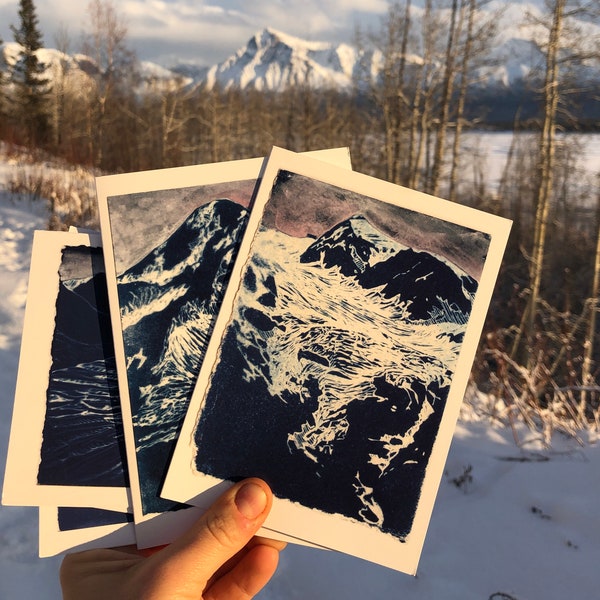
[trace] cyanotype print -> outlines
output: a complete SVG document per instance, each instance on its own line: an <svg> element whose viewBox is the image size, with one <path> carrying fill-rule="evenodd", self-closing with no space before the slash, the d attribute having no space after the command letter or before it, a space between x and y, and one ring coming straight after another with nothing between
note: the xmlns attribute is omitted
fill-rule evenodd
<svg viewBox="0 0 600 600"><path fill-rule="evenodd" d="M491 238L487 234L280 169L244 267L231 318L224 331L218 358L209 381L195 435L197 471L222 479L232 480L257 475L268 481L277 497L374 527L403 541L410 532L431 451L436 437Z"/></svg>
<svg viewBox="0 0 600 600"><path fill-rule="evenodd" d="M84 507L59 507L57 511L58 515L58 525L59 531L69 531L109 525L121 525L133 522L133 515L129 513L125 513L109 510Z"/></svg>
<svg viewBox="0 0 600 600"><path fill-rule="evenodd" d="M40 461L37 479L39 485L123 487L128 486L122 422L119 404L116 369L105 275L101 248L85 246L68 246L63 249L59 273L59 287L57 296L55 325L51 348L51 361Z"/></svg>
<svg viewBox="0 0 600 600"><path fill-rule="evenodd" d="M179 508L177 504L160 498L159 493L180 427L188 406L213 325L247 219L247 208L257 181L243 181L109 197L108 201L117 279L117 287L140 489L143 514L157 513Z"/></svg>

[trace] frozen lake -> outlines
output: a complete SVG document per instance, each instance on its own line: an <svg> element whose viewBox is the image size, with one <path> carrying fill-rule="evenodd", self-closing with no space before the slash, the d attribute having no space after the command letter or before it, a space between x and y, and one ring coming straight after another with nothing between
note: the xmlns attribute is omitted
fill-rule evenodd
<svg viewBox="0 0 600 600"><path fill-rule="evenodd" d="M489 131L473 131L463 134L462 146L464 150L463 159L471 164L462 164L461 180L467 182L473 179L474 168L478 168L485 176L485 182L491 189L495 189L501 177L513 139L513 134L519 136L519 145L525 144L530 139L534 145L539 134L526 132L514 134L510 131L493 132ZM581 149L576 161L575 168L593 179L600 174L600 133L565 133L558 135L558 140L563 143L580 145ZM473 164L472 156L477 156L477 165Z"/></svg>

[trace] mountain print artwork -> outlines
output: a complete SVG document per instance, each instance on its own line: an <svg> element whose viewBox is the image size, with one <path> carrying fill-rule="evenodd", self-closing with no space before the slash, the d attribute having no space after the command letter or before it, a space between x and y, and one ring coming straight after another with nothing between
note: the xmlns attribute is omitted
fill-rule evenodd
<svg viewBox="0 0 600 600"><path fill-rule="evenodd" d="M247 218L247 210L238 203L225 199L219 199L200 205L161 243L141 260L119 275L117 281L129 389L143 509L146 514L177 508L173 503L162 499L158 495L173 445L185 414L230 271ZM206 198L200 189L199 197Z"/></svg>
<svg viewBox="0 0 600 600"><path fill-rule="evenodd" d="M124 423L136 539L139 547L150 547L169 543L189 528L199 513L211 503L214 495L210 492L195 506L161 496L161 491L198 376L240 243L265 159L257 158L101 177L96 182L118 376L119 390ZM350 165L348 149L340 148L313 153L320 159L347 169Z"/></svg>
<svg viewBox="0 0 600 600"><path fill-rule="evenodd" d="M440 422L478 282L453 263L451 253L444 257L408 246L377 229L363 214L358 213L332 226L317 238L292 236L275 228L261 227L254 239L230 322L226 329L195 436L197 470L230 481L253 474L269 481L277 497L359 521L403 539L410 531L428 461ZM282 172L273 193L281 197L296 175ZM487 243L485 234L481 234L480 247Z"/></svg>
<svg viewBox="0 0 600 600"><path fill-rule="evenodd" d="M56 305L55 326L51 349L52 362L47 391L47 402L37 482L45 485L123 487L128 485L122 421L120 412L114 351L110 322L105 274L102 265L102 249L86 246L63 248Z"/></svg>
<svg viewBox="0 0 600 600"><path fill-rule="evenodd" d="M2 499L3 504L30 506L92 506L108 510L126 511L129 505L129 478L108 299L108 292L100 236L92 233L48 231L39 230L34 232L21 347ZM40 542L52 547L56 539L52 531L40 529Z"/></svg>
<svg viewBox="0 0 600 600"><path fill-rule="evenodd" d="M510 221L355 172L340 170L280 148L273 148L266 166L198 378L161 492L162 497L199 506L206 493L226 489L232 482L248 476L262 477L272 488L275 498L264 528L309 543L354 555L407 573L415 574L462 400L510 228Z"/></svg>

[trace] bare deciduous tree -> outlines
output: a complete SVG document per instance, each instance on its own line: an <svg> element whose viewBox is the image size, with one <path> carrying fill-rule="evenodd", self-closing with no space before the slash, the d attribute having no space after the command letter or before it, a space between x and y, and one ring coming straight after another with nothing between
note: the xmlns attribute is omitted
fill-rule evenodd
<svg viewBox="0 0 600 600"><path fill-rule="evenodd" d="M91 57L97 69L96 86L96 97L90 108L90 132L94 132L90 139L95 166L110 166L110 159L105 157L105 153L111 142L111 134L107 131L111 123L115 123L126 99L131 97L137 73L135 53L129 48L127 41L128 28L124 20L111 0L91 0L88 5L89 30L84 33L83 52ZM120 131L121 136L126 132Z"/></svg>
<svg viewBox="0 0 600 600"><path fill-rule="evenodd" d="M529 261L529 294L512 352L513 357L519 356L525 365L529 359L529 343L535 329L535 322L541 295L542 279L546 249L546 239L551 205L556 164L556 140L559 123L559 109L565 96L561 77L566 68L591 55L587 49L566 50L564 44L567 33L572 48L573 39L568 18L576 15L583 16L599 10L595 6L575 0L548 0L549 20L543 24L547 29L547 39L539 44L545 58L543 88L542 125L539 138L539 160L537 169L535 203L536 209L533 243Z"/></svg>
<svg viewBox="0 0 600 600"><path fill-rule="evenodd" d="M596 222L597 226L596 247L594 262L593 277L590 296L588 303L589 307L589 314L584 341L584 347L581 374L581 380L582 390L580 398L579 408L580 418L584 418L587 407L590 389L589 388L593 383L593 379L592 368L595 345L597 314L600 309L599 303L600 283L600 194L599 192L597 203L597 215Z"/></svg>

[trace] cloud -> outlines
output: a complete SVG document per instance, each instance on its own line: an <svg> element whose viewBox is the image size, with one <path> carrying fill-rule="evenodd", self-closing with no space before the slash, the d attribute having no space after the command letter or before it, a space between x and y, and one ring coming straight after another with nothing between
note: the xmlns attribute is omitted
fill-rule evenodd
<svg viewBox="0 0 600 600"><path fill-rule="evenodd" d="M158 61L167 54L209 65L222 61L247 42L254 33L268 26L305 39L338 42L351 40L356 23L380 16L387 8L387 0L256 0L252 3L245 0L216 0L205 2L194 0L126 0L118 2L112 1L127 24L130 42L141 58ZM37 0L36 7L46 46L53 46L55 33L61 27L66 26L71 36L73 49L79 49L81 33L86 27L88 3L69 0ZM7 24L18 22L17 1L0 0L0 34L6 42L14 39Z"/></svg>
<svg viewBox="0 0 600 600"><path fill-rule="evenodd" d="M55 36L58 30L66 27L71 37L72 49L79 49L80 35L86 19L87 2L74 2L67 0L41 0L34 3L39 24L39 28L42 34L43 42L46 47L51 47L55 45ZM15 40L9 25L20 26L18 11L18 2L14 0L10 2L0 1L0 36L5 42Z"/></svg>
<svg viewBox="0 0 600 600"><path fill-rule="evenodd" d="M256 26L243 12L230 8L208 4L181 2L167 2L163 0L153 0L149 2L138 0L130 0L120 5L128 17L130 38L138 48L138 53L151 60L160 60L162 49L170 48L168 54L210 65L223 60L249 38L254 33Z"/></svg>
<svg viewBox="0 0 600 600"><path fill-rule="evenodd" d="M130 34L144 49L146 57L157 60L158 54L151 56L152 38L157 35L156 50L169 46L175 51L176 41L179 46L179 55L184 58L210 64L224 60L233 52L245 44L252 35L265 27L270 26L290 34L309 39L324 39L339 38L345 22L349 24L347 34L354 28L350 22L351 15L346 6L338 10L335 2L324 3L316 0L258 1L252 3L229 1L214 3L181 2L130 0L120 5L129 17ZM352 0L355 6L358 0Z"/></svg>
<svg viewBox="0 0 600 600"><path fill-rule="evenodd" d="M349 11L364 12L382 14L386 12L388 8L388 0L372 0L368 1L362 0L335 0L329 3L339 9L343 9Z"/></svg>

